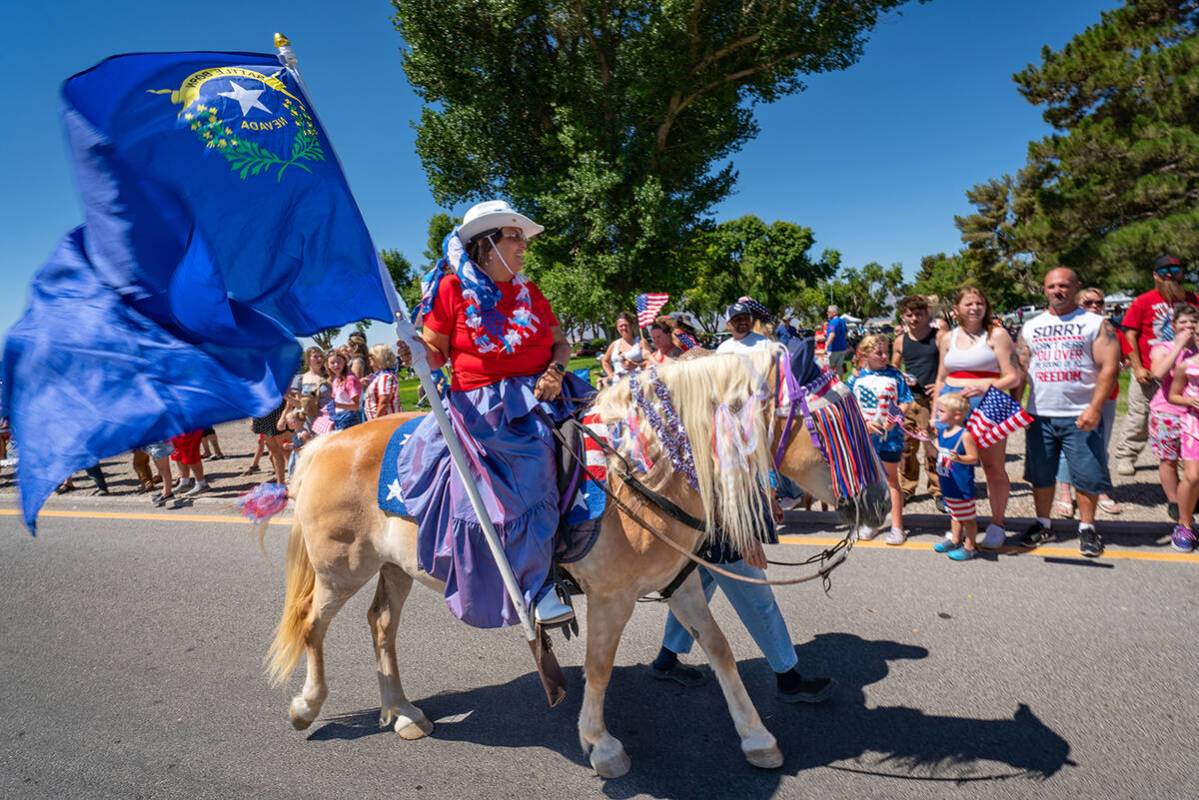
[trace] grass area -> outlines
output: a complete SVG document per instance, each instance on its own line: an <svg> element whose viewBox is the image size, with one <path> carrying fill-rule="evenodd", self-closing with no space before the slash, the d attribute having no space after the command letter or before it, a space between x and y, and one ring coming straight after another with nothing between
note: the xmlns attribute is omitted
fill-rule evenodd
<svg viewBox="0 0 1199 800"><path fill-rule="evenodd" d="M414 378L398 381L398 391L401 404L405 410L415 410L417 406L417 397L418 381ZM591 382L594 386L598 378L603 373L596 357L576 357L569 362L569 370L591 369Z"/></svg>

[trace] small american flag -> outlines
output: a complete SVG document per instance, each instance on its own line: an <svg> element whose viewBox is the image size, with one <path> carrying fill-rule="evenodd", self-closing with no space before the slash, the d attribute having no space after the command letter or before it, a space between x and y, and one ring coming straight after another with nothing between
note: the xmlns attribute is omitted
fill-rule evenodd
<svg viewBox="0 0 1199 800"><path fill-rule="evenodd" d="M638 325L642 328L648 327L653 323L659 312L669 300L669 295L665 293L649 293L636 296L635 304L638 314Z"/></svg>
<svg viewBox="0 0 1199 800"><path fill-rule="evenodd" d="M965 428L971 433L980 449L989 447L1004 439L1012 433L1031 424L1033 419L1020 404L1003 391L990 387L984 395L978 408L970 416Z"/></svg>

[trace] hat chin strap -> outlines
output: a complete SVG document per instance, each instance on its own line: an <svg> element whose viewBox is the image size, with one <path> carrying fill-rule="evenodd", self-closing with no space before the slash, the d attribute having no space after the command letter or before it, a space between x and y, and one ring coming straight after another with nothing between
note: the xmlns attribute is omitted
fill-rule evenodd
<svg viewBox="0 0 1199 800"><path fill-rule="evenodd" d="M510 267L503 256L498 247L495 239L490 235L486 238L492 244L492 252L497 256L498 256L502 264L512 277L515 278L517 274Z"/></svg>

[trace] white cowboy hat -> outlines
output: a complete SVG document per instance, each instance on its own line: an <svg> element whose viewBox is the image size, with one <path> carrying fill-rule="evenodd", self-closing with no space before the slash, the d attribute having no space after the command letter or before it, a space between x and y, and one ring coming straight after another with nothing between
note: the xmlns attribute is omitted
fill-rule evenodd
<svg viewBox="0 0 1199 800"><path fill-rule="evenodd" d="M505 227L516 227L521 229L527 238L531 239L544 231L544 227L536 223L526 216L514 210L506 200L492 200L476 204L467 211L459 228L458 235L464 246L469 244L472 238L488 230Z"/></svg>

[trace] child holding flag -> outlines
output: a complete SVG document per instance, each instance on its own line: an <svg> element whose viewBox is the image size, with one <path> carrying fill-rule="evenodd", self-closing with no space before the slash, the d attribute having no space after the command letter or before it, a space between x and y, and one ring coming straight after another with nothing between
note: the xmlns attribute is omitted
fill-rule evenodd
<svg viewBox="0 0 1199 800"><path fill-rule="evenodd" d="M898 467L904 448L904 416L915 400L901 372L890 364L890 339L882 335L867 335L859 343L856 355L858 372L849 378L847 384L854 394L865 418L873 447L883 465L888 484L891 506L891 529L884 541L890 545L902 545L906 539L902 516L903 498L898 478ZM858 539L871 540L877 533L875 529L863 528L858 531Z"/></svg>
<svg viewBox="0 0 1199 800"><path fill-rule="evenodd" d="M937 432L936 469L942 497L948 508L951 519L951 535L933 545L937 553L947 553L950 559L957 561L968 561L977 555L976 543L977 529L974 491L975 465L979 462L978 449L974 437L962 426L970 409L969 400L960 393L949 393L937 398L936 405Z"/></svg>

